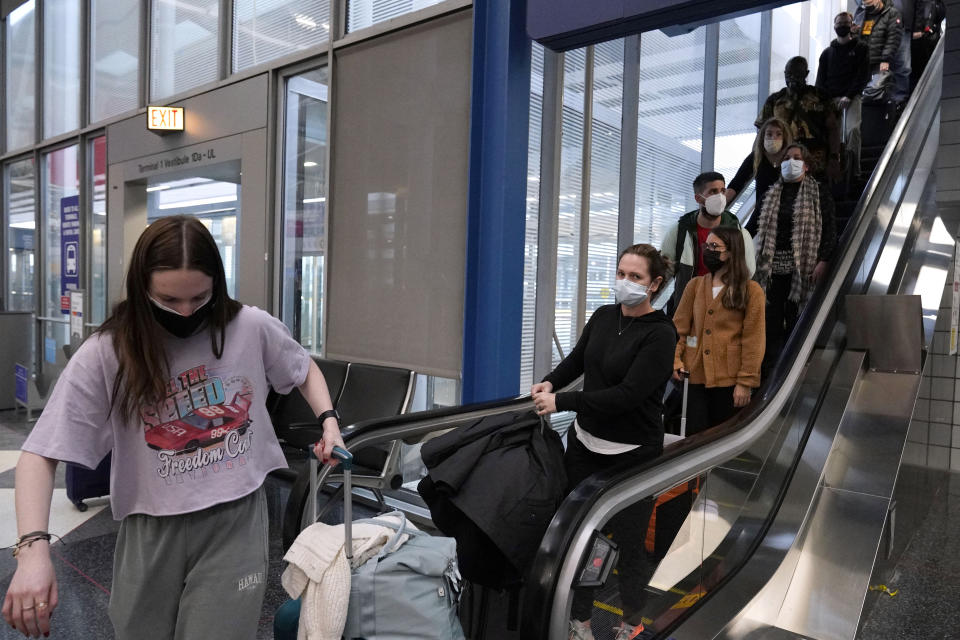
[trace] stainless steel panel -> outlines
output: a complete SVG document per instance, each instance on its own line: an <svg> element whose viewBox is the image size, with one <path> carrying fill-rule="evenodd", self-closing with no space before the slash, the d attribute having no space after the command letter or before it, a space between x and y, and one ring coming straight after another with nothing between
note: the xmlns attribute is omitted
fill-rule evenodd
<svg viewBox="0 0 960 640"><path fill-rule="evenodd" d="M879 496L889 499L892 494L900 461L920 383L920 375L869 372L858 384L850 412L844 418L824 475L824 484L829 487Z"/></svg>
<svg viewBox="0 0 960 640"><path fill-rule="evenodd" d="M847 348L869 350L869 367L881 371L902 371L919 372L921 368L921 357L923 338L921 297L913 295L901 296L879 295L847 295L846 300Z"/></svg>
<svg viewBox="0 0 960 640"><path fill-rule="evenodd" d="M803 550L776 625L784 629L822 640L850 640L855 636L889 502L888 498L824 488L799 544Z"/></svg>

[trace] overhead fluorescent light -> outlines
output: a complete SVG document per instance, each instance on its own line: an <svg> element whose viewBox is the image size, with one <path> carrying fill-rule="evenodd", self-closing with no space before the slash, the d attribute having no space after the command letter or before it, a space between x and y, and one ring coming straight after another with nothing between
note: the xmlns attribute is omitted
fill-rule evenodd
<svg viewBox="0 0 960 640"><path fill-rule="evenodd" d="M13 222L8 225L12 228L29 229L35 229L35 221L31 220L29 221L17 222Z"/></svg>
<svg viewBox="0 0 960 640"><path fill-rule="evenodd" d="M229 202L233 202L237 200L237 195L227 195L221 196L182 201L163 204L159 205L159 210L164 210L184 208L196 206Z"/></svg>
<svg viewBox="0 0 960 640"><path fill-rule="evenodd" d="M316 203L325 202L326 198L324 197L317 197L315 198L310 198L304 199L303 198L302 203L306 204L309 203Z"/></svg>
<svg viewBox="0 0 960 640"><path fill-rule="evenodd" d="M193 212L191 215L195 216L199 216L208 215L216 213L221 213L231 211L235 211L236 207L227 207L223 208L220 208L205 210L197 212Z"/></svg>
<svg viewBox="0 0 960 640"><path fill-rule="evenodd" d="M304 168L305 167L313 167L317 166L318 163L313 161L307 161L303 163Z"/></svg>

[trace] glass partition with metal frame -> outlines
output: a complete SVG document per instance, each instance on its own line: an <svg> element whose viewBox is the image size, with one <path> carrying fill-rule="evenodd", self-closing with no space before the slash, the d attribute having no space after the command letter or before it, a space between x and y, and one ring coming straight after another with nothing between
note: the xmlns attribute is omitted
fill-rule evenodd
<svg viewBox="0 0 960 640"><path fill-rule="evenodd" d="M282 181L282 240L281 317L297 340L308 350L318 354L323 352L326 250L328 137L329 139L327 68L319 68L287 78L284 96Z"/></svg>
<svg viewBox="0 0 960 640"><path fill-rule="evenodd" d="M12 150L27 146L35 142L36 134L36 107L35 103L36 91L36 21L35 0L30 0L18 7L8 15L4 25L6 30L5 59L6 141L6 150Z"/></svg>
<svg viewBox="0 0 960 640"><path fill-rule="evenodd" d="M106 136L100 135L87 141L87 175L88 193L91 203L89 221L90 237L87 244L90 248L90 269L88 311L88 325L99 325L105 320L107 313L107 296L106 279L107 263L106 182Z"/></svg>
<svg viewBox="0 0 960 640"><path fill-rule="evenodd" d="M82 29L80 0L46 0L43 5L43 137L48 138L80 128L81 73L80 68L81 37Z"/></svg>
<svg viewBox="0 0 960 640"><path fill-rule="evenodd" d="M254 0L233 0L232 59L232 71L237 72L304 49L326 42L330 39L331 27L330 0L282 0L278 2L258 2Z"/></svg>
<svg viewBox="0 0 960 640"><path fill-rule="evenodd" d="M66 217L72 217L71 209L78 206L80 171L77 145L71 145L47 153L42 156L41 211L41 281L44 286L40 301L40 322L38 358L41 372L58 372L67 363L63 347L69 344L69 320L62 303L66 290L62 285L62 267L75 273L82 269L79 252L79 234L82 228L76 228L73 224L80 224L79 218L65 227L62 220ZM73 241L65 242L63 236L65 228L77 236Z"/></svg>
<svg viewBox="0 0 960 640"><path fill-rule="evenodd" d="M33 157L8 163L4 168L5 218L7 244L6 251L7 270L6 275L7 288L5 293L4 308L13 311L33 311L35 307L35 273L37 258L36 245L37 241L36 224L36 175Z"/></svg>
<svg viewBox="0 0 960 640"><path fill-rule="evenodd" d="M140 63L139 35L142 3L125 0L93 0L90 4L90 36L89 105L90 121L96 122L137 108L139 101L138 94Z"/></svg>

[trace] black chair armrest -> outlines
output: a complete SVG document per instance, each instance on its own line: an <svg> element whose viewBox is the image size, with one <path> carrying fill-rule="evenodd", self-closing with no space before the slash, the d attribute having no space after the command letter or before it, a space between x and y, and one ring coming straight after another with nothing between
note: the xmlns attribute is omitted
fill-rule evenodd
<svg viewBox="0 0 960 640"><path fill-rule="evenodd" d="M309 451L323 436L323 430L321 425L316 422L300 422L287 425L283 436L286 443L292 446Z"/></svg>

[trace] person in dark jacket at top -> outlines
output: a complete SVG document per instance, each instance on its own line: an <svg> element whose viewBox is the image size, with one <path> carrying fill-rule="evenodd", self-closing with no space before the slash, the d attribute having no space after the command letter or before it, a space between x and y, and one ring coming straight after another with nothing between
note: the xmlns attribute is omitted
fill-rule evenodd
<svg viewBox="0 0 960 640"><path fill-rule="evenodd" d="M811 172L819 181L829 177L833 182L840 178L839 150L841 141L839 117L832 101L821 89L806 83L809 72L807 60L800 55L787 60L784 70L785 88L770 95L767 99L754 124L758 128L771 117L776 117L786 123L794 140L803 143L810 151Z"/></svg>
<svg viewBox="0 0 960 640"><path fill-rule="evenodd" d="M911 38L911 68L910 87L911 91L915 88L940 38L942 30L941 25L946 15L946 10L943 0L916 0Z"/></svg>
<svg viewBox="0 0 960 640"><path fill-rule="evenodd" d="M793 142L789 127L782 121L776 118L771 118L762 124L757 134L752 151L744 160L741 166L727 188L726 197L728 202L733 201L737 194L743 190L751 179L755 179L755 209L744 229L755 236L758 216L762 202L768 188L780 178L780 165L786 148ZM754 251L751 246L747 251ZM750 271L751 276L753 271L751 266Z"/></svg>
<svg viewBox="0 0 960 640"><path fill-rule="evenodd" d="M672 374L677 333L671 320L651 304L664 287L670 275L670 265L652 245L640 244L626 248L620 255L614 287L616 304L600 306L591 316L573 350L542 382L532 385L531 394L538 413L543 416L557 411L576 411L576 419L567 434L565 462L569 491L598 471L639 465L660 456L663 444L662 400L667 382ZM619 546L619 585L624 617L616 635L617 640L633 638L642 631L641 613L650 572L643 543L654 504L648 499L625 508L612 518L605 528ZM575 589L569 639L593 640L590 622L593 606L593 589ZM583 391L553 393L583 374Z"/></svg>
<svg viewBox="0 0 960 640"><path fill-rule="evenodd" d="M853 17L849 12L841 12L834 18L834 30L837 36L820 55L816 86L825 92L834 102L839 111L846 114L845 123L845 131L846 147L852 156L852 170L855 177L859 176L861 110L861 95L870 80L869 46L852 33Z"/></svg>
<svg viewBox="0 0 960 640"><path fill-rule="evenodd" d="M776 361L803 308L818 282L825 277L836 243L833 200L829 189L809 175L808 151L802 145L795 143L788 147L781 168L781 179L768 190L759 215L757 237L757 267L754 278L765 291L767 302L765 320L766 344L761 377L766 376Z"/></svg>
<svg viewBox="0 0 960 640"><path fill-rule="evenodd" d="M699 174L693 182L694 197L700 208L682 215L677 224L669 229L661 246L661 254L676 265L676 276L673 295L666 305L667 314L671 316L679 303L684 288L691 278L709 273L703 261L701 248L710 230L722 225L740 228L739 218L726 209L725 180L722 174L712 171ZM755 266L753 246L751 236L743 230L745 244L748 245L746 259L749 271L752 277Z"/></svg>
<svg viewBox="0 0 960 640"><path fill-rule="evenodd" d="M871 69L871 74L890 71L900 46L903 29L902 16L889 0L864 0L861 9L855 13L855 20L859 27L859 36L867 42L869 49L869 57Z"/></svg>

